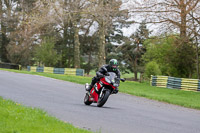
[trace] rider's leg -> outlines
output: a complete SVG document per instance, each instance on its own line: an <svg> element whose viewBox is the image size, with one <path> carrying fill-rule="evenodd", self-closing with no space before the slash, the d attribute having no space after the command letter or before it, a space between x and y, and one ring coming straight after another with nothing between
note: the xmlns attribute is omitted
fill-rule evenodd
<svg viewBox="0 0 200 133"><path fill-rule="evenodd" d="M90 85L89 86L87 91L90 91L94 85L98 80L98 78L96 76L92 78L92 81Z"/></svg>

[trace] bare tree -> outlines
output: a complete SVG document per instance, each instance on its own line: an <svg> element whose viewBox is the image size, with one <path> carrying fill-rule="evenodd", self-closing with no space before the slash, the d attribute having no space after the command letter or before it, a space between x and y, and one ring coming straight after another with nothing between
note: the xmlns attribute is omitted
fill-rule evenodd
<svg viewBox="0 0 200 133"><path fill-rule="evenodd" d="M42 26L44 25L44 22L43 21L39 21L37 20L41 20L41 16L47 16L41 14L41 12L39 16L37 5L37 3L35 6L35 2L37 2L33 0L31 1L27 1L19 0L18 2L9 4L12 6L11 9L11 18L15 20L16 21L11 21L11 23L9 27L12 27L12 31L10 31L9 36L9 43L7 47L6 48L8 52L8 55L7 55L10 61L14 63L19 63L25 65L29 64L29 61L32 59L31 54L33 46L33 42L37 39L33 36L35 36L35 34L39 34Z"/></svg>
<svg viewBox="0 0 200 133"><path fill-rule="evenodd" d="M181 40L188 41L188 36L189 22L191 21L189 15L191 12L191 11L195 12L195 11L199 10L200 6L200 0L142 0L138 1L136 0L132 0L128 2L132 3L131 4L131 6L129 6L129 8L133 16L138 16L139 14L141 18L142 17L147 18L147 22L152 23L161 23L165 25L168 28L172 29L177 28L180 33Z"/></svg>
<svg viewBox="0 0 200 133"><path fill-rule="evenodd" d="M106 59L105 46L106 42L105 37L107 34L109 29L111 29L114 23L119 23L126 20L127 18L127 10L124 10L120 9L122 4L122 2L117 0L98 0L94 1L90 0L93 6L89 9L91 15L94 21L96 21L98 24L99 43L98 49L99 47L98 58L98 62L99 62L98 66L100 67L104 64L105 64Z"/></svg>

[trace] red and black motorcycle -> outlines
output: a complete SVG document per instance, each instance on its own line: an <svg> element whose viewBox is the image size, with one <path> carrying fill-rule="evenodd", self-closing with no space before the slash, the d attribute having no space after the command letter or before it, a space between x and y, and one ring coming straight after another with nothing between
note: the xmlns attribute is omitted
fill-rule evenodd
<svg viewBox="0 0 200 133"><path fill-rule="evenodd" d="M90 91L89 93L87 90L87 92L84 99L84 103L87 105L89 105L93 103L97 103L98 108L99 107L102 107L106 102L108 98L111 94L115 93L117 87L119 87L120 81L120 79L123 83L125 80L126 79L121 79L117 78L117 75L113 72L108 72L105 76L101 78L99 82L98 81ZM85 87L86 91L89 86L88 83L86 83Z"/></svg>

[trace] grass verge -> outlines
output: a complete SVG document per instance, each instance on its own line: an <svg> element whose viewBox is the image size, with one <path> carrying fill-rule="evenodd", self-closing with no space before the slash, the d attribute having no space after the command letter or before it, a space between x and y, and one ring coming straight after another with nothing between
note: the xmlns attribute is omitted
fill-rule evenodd
<svg viewBox="0 0 200 133"><path fill-rule="evenodd" d="M199 109L200 109L200 92L187 91L175 89L162 88L151 86L150 87L149 83L142 83L126 81L128 82L121 84L121 92L126 93L133 95L149 98L150 99L164 102L181 106L190 108Z"/></svg>
<svg viewBox="0 0 200 133"><path fill-rule="evenodd" d="M200 109L200 92L185 91L181 90L171 89L154 87L149 85L149 83L141 83L130 81L126 81L125 83L121 83L120 88L119 87L120 92L127 93L133 95L144 97L155 100L178 105L190 108L199 109ZM92 78L90 77L71 76L67 75L51 74L45 73L41 73L24 71L12 70L4 69L0 69L1 70L11 71L14 72L30 74L39 75L47 77L49 77L62 80L73 82L81 84L85 84L86 82L90 83Z"/></svg>
<svg viewBox="0 0 200 133"><path fill-rule="evenodd" d="M13 102L9 100L4 100L4 99L0 97L0 133L90 133L89 131L77 128L76 128L72 125L61 121L55 118L50 116L45 112L39 109L32 108L23 106L17 103Z"/></svg>

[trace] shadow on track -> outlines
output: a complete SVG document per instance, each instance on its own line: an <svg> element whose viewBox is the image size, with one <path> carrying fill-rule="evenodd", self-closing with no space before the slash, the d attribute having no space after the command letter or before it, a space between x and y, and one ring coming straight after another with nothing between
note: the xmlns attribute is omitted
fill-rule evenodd
<svg viewBox="0 0 200 133"><path fill-rule="evenodd" d="M111 107L106 106L100 107L96 107L98 106L94 104L92 105L78 104L72 104L75 105L87 107L99 108L99 109L103 108L101 109L114 109L121 110L121 108Z"/></svg>

